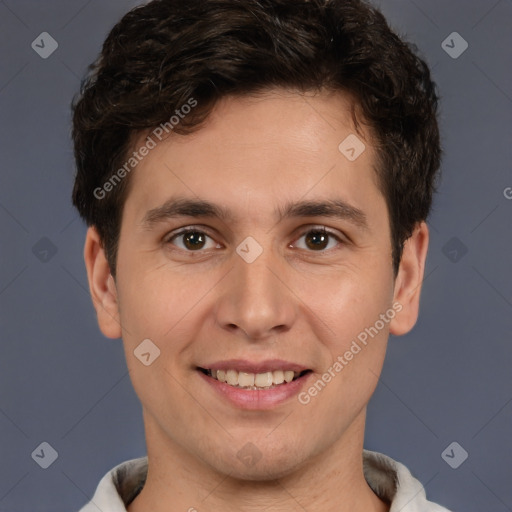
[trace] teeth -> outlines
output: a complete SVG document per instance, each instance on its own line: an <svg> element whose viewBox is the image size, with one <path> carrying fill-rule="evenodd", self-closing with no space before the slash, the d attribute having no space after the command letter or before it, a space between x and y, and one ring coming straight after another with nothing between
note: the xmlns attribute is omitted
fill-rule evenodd
<svg viewBox="0 0 512 512"><path fill-rule="evenodd" d="M284 381L284 373L282 370L278 370L273 372L273 384L278 385L283 383Z"/></svg>
<svg viewBox="0 0 512 512"><path fill-rule="evenodd" d="M278 370L272 372L270 371L258 374L243 372L239 372L233 369L227 370L210 370L211 377L235 387L254 389L268 389L284 383L288 383L300 375L299 372Z"/></svg>
<svg viewBox="0 0 512 512"><path fill-rule="evenodd" d="M273 376L272 372L267 372L265 373L260 373L255 376L255 381L254 385L257 387L268 387L272 385L273 380Z"/></svg>
<svg viewBox="0 0 512 512"><path fill-rule="evenodd" d="M247 387L254 386L255 384L255 375L250 373L240 372L238 375L238 385L243 387Z"/></svg>
<svg viewBox="0 0 512 512"><path fill-rule="evenodd" d="M294 377L294 372L292 371L285 371L284 374L284 380L288 383L292 381Z"/></svg>
<svg viewBox="0 0 512 512"><path fill-rule="evenodd" d="M238 372L235 370L228 370L226 374L226 382L231 385L234 386L238 385Z"/></svg>

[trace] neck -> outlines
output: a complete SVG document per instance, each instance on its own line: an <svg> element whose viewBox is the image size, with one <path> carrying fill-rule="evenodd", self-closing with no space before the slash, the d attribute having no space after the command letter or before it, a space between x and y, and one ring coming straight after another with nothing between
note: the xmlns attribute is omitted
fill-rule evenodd
<svg viewBox="0 0 512 512"><path fill-rule="evenodd" d="M202 511L217 512L255 512L263 509L269 512L286 512L296 510L322 510L326 512L389 512L389 507L374 494L364 478L362 460L365 414L364 410L339 440L326 451L317 454L294 470L289 471L277 478L250 480L239 478L232 474L223 474L204 462L191 455L161 432L155 422L145 416L146 436L148 440L148 472L145 487L128 508L128 512L141 512L149 510L156 512Z"/></svg>

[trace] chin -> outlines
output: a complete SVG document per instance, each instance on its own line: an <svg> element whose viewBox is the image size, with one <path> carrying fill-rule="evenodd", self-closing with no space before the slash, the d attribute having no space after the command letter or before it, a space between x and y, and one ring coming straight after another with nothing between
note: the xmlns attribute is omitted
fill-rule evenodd
<svg viewBox="0 0 512 512"><path fill-rule="evenodd" d="M235 470L231 469L230 477L236 480L251 482L271 482L285 477L291 474L297 468L298 464L293 464L290 460L288 465L284 466L282 462L274 462L267 461L267 464L258 463L253 467L244 467L239 465Z"/></svg>
<svg viewBox="0 0 512 512"><path fill-rule="evenodd" d="M234 459L229 460L225 460L220 468L217 460L216 470L229 476L234 479L244 481L261 481L259 482L271 481L285 477L291 474L299 468L304 463L304 448L300 452L300 458L296 448L289 450L283 447L281 450L270 447L263 452L257 449L255 445L248 441L242 449L234 453ZM279 454L279 451L284 451L284 453Z"/></svg>

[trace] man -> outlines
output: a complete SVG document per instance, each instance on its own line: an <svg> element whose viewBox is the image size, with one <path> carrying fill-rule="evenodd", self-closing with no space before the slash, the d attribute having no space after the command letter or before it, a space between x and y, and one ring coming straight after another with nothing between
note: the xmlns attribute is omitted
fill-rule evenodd
<svg viewBox="0 0 512 512"><path fill-rule="evenodd" d="M148 457L121 464L103 478L91 502L81 510L110 512L239 511L442 511L447 509L427 501L422 486L403 465L383 455L363 449L366 406L376 386L384 360L388 336L408 333L416 322L429 237L426 223L440 161L436 92L426 64L390 30L380 12L358 0L155 0L128 13L112 30L74 108L74 138L77 169L73 201L89 226L85 247L87 274L101 332L109 338L122 338L133 387L142 402Z"/></svg>

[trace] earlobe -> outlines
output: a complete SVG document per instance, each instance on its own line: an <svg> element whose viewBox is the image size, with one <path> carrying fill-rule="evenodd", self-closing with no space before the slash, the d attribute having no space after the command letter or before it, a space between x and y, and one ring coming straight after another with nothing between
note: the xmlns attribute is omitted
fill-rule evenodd
<svg viewBox="0 0 512 512"><path fill-rule="evenodd" d="M390 333L394 335L402 335L408 333L415 325L418 317L419 309L420 296L424 275L425 263L428 249L429 237L429 233L428 228L425 222L420 222L416 227L411 236L405 243L398 273L395 281L394 298L394 303L401 304L401 310L390 323Z"/></svg>
<svg viewBox="0 0 512 512"><path fill-rule="evenodd" d="M116 284L110 272L110 268L98 233L94 227L90 227L87 232L84 250L84 257L88 278L89 286L93 304L96 310L98 322L100 329L105 336L109 338L120 338L122 334L117 296Z"/></svg>

